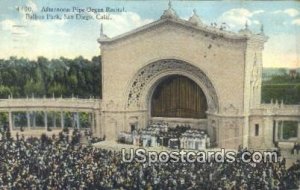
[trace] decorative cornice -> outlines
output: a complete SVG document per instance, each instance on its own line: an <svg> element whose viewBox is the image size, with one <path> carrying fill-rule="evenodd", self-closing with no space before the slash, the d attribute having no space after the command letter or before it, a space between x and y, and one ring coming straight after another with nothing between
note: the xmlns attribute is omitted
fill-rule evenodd
<svg viewBox="0 0 300 190"><path fill-rule="evenodd" d="M217 28L211 26L200 24L201 25L196 25L188 21L179 18L177 19L163 18L158 20L138 28L126 33L117 36L112 38L99 39L98 42L103 45L104 44L110 44L116 42L120 40L126 39L130 37L159 26L167 24L175 24L199 31L200 32L211 34L222 37L226 39L239 41L243 40L247 40L251 38L253 38L263 41L261 42L265 42L267 38L265 35L258 34L244 35L246 34L236 33L229 31L221 30Z"/></svg>

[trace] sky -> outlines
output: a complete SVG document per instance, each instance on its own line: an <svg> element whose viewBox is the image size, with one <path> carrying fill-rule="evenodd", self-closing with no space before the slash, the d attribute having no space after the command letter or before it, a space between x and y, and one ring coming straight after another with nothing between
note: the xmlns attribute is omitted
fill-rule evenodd
<svg viewBox="0 0 300 190"><path fill-rule="evenodd" d="M100 24L103 23L104 28L104 32L107 36L112 37L123 33L152 22L158 20L162 14L164 10L168 8L168 0L155 1L153 0L144 1L84 0L41 0L37 1L33 0L0 0L0 59L7 58L11 56L23 57L31 59L35 59L39 56L43 56L50 59L62 57L73 58L81 56L89 59L100 54L99 45L96 40L99 36L100 30ZM188 19L192 14L195 8L203 23L207 24L214 23L220 24L224 22L228 25L227 30L237 32L242 29L247 21L250 29L255 33L259 33L261 25L264 24L264 32L269 38L263 53L263 67L286 67L293 68L300 67L300 2L294 1L200 1L180 1L172 0L172 7L180 18ZM83 15L95 18L96 14L92 12L87 12L89 7L94 9L119 8L126 11L122 12L98 13L100 16L109 14L110 20L96 19L86 20L82 19L42 20L30 20L26 15L45 15L48 13L42 12L43 7L72 9L75 7L86 11ZM69 16L77 13L70 12L68 13L58 13L61 17L65 14ZM49 13L54 15L57 13Z"/></svg>

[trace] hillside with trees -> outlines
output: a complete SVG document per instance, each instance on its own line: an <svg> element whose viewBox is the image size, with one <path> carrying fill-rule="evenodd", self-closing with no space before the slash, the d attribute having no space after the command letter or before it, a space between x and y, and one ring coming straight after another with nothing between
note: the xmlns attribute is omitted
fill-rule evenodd
<svg viewBox="0 0 300 190"><path fill-rule="evenodd" d="M78 57L74 59L61 58L57 59L52 59L50 60L44 57L40 57L35 61L22 58L11 57L6 60L0 59L0 98L3 99L8 98L8 96L13 96L14 98L35 97L53 97L51 96L60 97L75 97L84 98L95 97L99 98L101 93L100 90L100 72L100 57L94 57L90 60L85 59L82 57Z"/></svg>
<svg viewBox="0 0 300 190"><path fill-rule="evenodd" d="M277 69L271 68L273 69L266 69L264 70L262 87L262 102L265 103L270 103L272 99L275 100L277 99L279 101L284 100L282 101L286 104L300 104L300 75L299 73L300 69L295 69L291 70L282 68Z"/></svg>

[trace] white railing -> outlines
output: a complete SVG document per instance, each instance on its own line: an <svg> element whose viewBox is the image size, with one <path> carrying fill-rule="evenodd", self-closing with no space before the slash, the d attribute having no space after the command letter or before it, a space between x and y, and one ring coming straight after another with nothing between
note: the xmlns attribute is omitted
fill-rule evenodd
<svg viewBox="0 0 300 190"><path fill-rule="evenodd" d="M12 98L8 99L0 99L0 109L12 109L17 108L15 109L28 108L32 108L30 109L39 108L54 108L61 109L59 108L76 109L98 109L100 108L101 100L99 99L94 99L90 98L90 99L69 98L27 98L17 99Z"/></svg>
<svg viewBox="0 0 300 190"><path fill-rule="evenodd" d="M258 107L254 109L252 109L252 114L269 115L274 115L291 116L299 116L300 118L300 105L288 105L281 103L280 104L276 103L274 105L274 103L272 104L262 104Z"/></svg>

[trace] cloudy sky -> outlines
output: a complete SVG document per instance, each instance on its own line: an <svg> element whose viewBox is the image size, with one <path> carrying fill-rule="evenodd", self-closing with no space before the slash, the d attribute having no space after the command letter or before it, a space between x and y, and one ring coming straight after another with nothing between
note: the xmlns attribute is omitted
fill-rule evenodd
<svg viewBox="0 0 300 190"><path fill-rule="evenodd" d="M87 59L99 54L99 46L96 41L99 35L100 22L104 23L104 32L110 37L115 36L159 19L163 12L168 7L168 1L115 1L111 0L107 1L95 0L42 0L38 1L30 0L0 0L0 58L6 58L13 56L23 57L34 59L38 56L44 56L50 58L57 58L61 56L72 58L81 55ZM198 14L204 23L209 24L213 22L220 23L226 22L229 26L229 30L236 32L244 27L246 20L251 30L258 33L261 25L263 23L265 33L270 37L266 44L264 54L264 67L300 67L300 3L296 1L275 1L271 2L263 1L197 1L172 1L172 6L180 17L187 20L192 14L193 9L196 9ZM30 7L33 13L40 15L43 7L62 8L70 8L74 7L85 8L90 7L99 9L108 7L113 8L124 8L127 12L117 13L110 13L111 20L57 20L41 20L33 21L26 18L26 9L21 7ZM16 7L20 7L18 12ZM87 13L93 15L93 13Z"/></svg>

